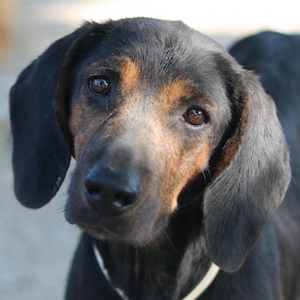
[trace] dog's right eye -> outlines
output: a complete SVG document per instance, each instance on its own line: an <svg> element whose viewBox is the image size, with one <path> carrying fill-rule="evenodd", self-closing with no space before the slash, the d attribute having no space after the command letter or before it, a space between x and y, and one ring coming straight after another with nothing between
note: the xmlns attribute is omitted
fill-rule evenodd
<svg viewBox="0 0 300 300"><path fill-rule="evenodd" d="M111 84L108 78L104 77L96 77L89 80L89 86L92 92L97 95L108 95L110 91L111 87Z"/></svg>

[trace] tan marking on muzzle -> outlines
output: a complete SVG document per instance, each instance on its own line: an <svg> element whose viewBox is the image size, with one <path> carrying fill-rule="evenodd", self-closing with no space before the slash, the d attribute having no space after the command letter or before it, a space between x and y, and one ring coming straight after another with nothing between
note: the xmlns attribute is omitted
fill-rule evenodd
<svg viewBox="0 0 300 300"><path fill-rule="evenodd" d="M178 205L177 200L179 195L184 188L186 186L202 172L204 171L208 164L211 154L211 148L209 144L205 143L199 151L199 147L195 151L191 151L178 157L172 159L165 178L164 184L166 187L163 191L162 199L164 199L164 209L167 213L171 213L175 211Z"/></svg>
<svg viewBox="0 0 300 300"><path fill-rule="evenodd" d="M80 105L78 104L74 104L71 111L70 126L70 130L73 137L75 137L77 133L79 125L81 122L81 114Z"/></svg>
<svg viewBox="0 0 300 300"><path fill-rule="evenodd" d="M81 103L83 102L82 99L78 99L77 98L78 102L74 104L71 111L70 124L70 130L73 138L74 144L75 160L79 160L85 146L103 122L104 118L103 116L93 117L90 111L85 110Z"/></svg>
<svg viewBox="0 0 300 300"><path fill-rule="evenodd" d="M80 104L79 103L75 103L72 107L70 121L70 129L72 137L73 137L75 157L77 160L80 155L78 154L81 153L83 147L86 142L87 138L87 134L83 134L84 121L85 117Z"/></svg>

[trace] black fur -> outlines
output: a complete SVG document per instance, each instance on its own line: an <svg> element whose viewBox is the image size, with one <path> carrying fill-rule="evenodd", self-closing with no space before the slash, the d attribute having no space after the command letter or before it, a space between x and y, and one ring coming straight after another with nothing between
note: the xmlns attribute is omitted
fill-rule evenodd
<svg viewBox="0 0 300 300"><path fill-rule="evenodd" d="M14 187L17 198L26 206L33 208L38 208L48 203L55 195L64 179L71 157L66 144L62 137L56 118L54 107L61 70L65 57L68 52L71 45L86 28L83 28L57 41L37 59L33 62L22 72L10 93L10 106L11 126L13 138L13 168L15 179L15 186Z"/></svg>
<svg viewBox="0 0 300 300"><path fill-rule="evenodd" d="M181 23L142 18L111 21L103 24L87 23L75 32L53 44L46 52L23 71L11 92L11 119L13 138L13 164L16 196L24 206L36 208L43 206L54 196L64 178L71 155L76 155L77 164L70 186L66 212L67 219L85 230L75 255L69 278L66 299L71 300L121 299L114 287L122 289L129 299L180 299L187 295L203 276L212 261L223 269L213 283L199 299L262 300L294 300L300 296L298 275L300 243L295 241L299 233L299 209L295 183L288 192L286 200L273 216L274 212L283 200L290 178L289 155L273 101L264 91L257 79L251 72L245 70L218 44ZM168 139L175 137L174 147L179 147L181 157L176 168L179 172L186 155L191 159L193 150L203 144L211 148L210 158L207 166L199 170L197 176L187 182L178 195L177 209L166 214L161 197L166 194L162 186L170 183L163 181L174 158ZM138 63L140 73L136 88L142 96L131 95L144 109L126 119L126 97L120 92L120 61L124 57ZM179 78L184 82L192 82L193 90L188 99L182 99L161 117L155 109L162 89ZM201 107L209 117L205 126L195 128L182 121L181 115L190 107ZM111 81L111 92L100 97L90 92L87 76L100 74ZM105 191L107 198L99 201L98 191L87 187L87 181L100 181L106 187L122 192L121 199L113 209L108 201L111 190ZM89 117L78 124L89 129L79 134L84 143L74 133L73 108L79 105L81 114L85 109ZM100 250L113 283L107 282L96 262L92 249L93 243ZM238 57L256 45L250 39L250 44L232 52ZM160 139L166 143L163 147L158 143ZM293 75L283 71L286 78ZM287 92L284 102L290 100ZM250 55L242 64L254 57ZM268 47L259 50L268 52Z"/></svg>

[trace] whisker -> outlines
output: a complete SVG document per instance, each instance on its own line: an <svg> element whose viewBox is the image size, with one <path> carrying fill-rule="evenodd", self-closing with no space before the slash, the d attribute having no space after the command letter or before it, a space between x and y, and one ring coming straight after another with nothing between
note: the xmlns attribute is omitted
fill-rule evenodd
<svg viewBox="0 0 300 300"><path fill-rule="evenodd" d="M174 245L168 235L165 231L164 229L163 232L170 244L177 253L180 254L179 252Z"/></svg>

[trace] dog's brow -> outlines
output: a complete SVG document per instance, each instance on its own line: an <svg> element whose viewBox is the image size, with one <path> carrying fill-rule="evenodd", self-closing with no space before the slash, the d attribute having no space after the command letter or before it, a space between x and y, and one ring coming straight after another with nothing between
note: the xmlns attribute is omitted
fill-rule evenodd
<svg viewBox="0 0 300 300"><path fill-rule="evenodd" d="M132 93L140 84L141 72L140 67L138 63L128 59L125 59L121 64L120 72L121 86L121 95L126 96Z"/></svg>
<svg viewBox="0 0 300 300"><path fill-rule="evenodd" d="M97 72L111 71L112 72L118 72L118 68L116 67L117 63L115 60L103 59L101 59L88 65L84 70L85 74L92 75L97 75Z"/></svg>
<svg viewBox="0 0 300 300"><path fill-rule="evenodd" d="M194 89L193 84L189 81L179 78L177 78L170 83L164 86L160 94L160 99L163 103L168 104L169 104L180 101L183 98L188 98L192 96L193 94Z"/></svg>

